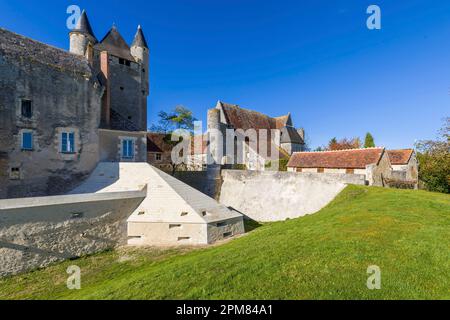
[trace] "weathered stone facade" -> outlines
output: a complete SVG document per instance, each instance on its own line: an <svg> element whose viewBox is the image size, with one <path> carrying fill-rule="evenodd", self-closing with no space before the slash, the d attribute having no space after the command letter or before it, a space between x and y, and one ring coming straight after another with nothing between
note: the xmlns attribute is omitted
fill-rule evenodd
<svg viewBox="0 0 450 320"><path fill-rule="evenodd" d="M149 93L149 50L140 26L130 49L114 26L100 43L95 38L85 12L83 12L76 29L70 33L70 52L41 43L0 28L0 198L11 198L63 194L78 185L95 167L99 161L146 161L147 97ZM121 155L124 145L127 149L125 160Z"/></svg>

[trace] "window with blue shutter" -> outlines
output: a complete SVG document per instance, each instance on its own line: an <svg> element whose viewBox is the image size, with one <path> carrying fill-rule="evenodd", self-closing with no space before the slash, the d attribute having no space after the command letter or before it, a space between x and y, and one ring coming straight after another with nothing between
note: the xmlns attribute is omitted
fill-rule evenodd
<svg viewBox="0 0 450 320"><path fill-rule="evenodd" d="M135 141L127 139L129 140L123 140L122 143L122 158L127 159L133 159L134 157L134 142Z"/></svg>
<svg viewBox="0 0 450 320"><path fill-rule="evenodd" d="M61 152L64 153L75 153L75 134L72 132L62 132L61 139Z"/></svg>
<svg viewBox="0 0 450 320"><path fill-rule="evenodd" d="M22 150L33 150L33 136L32 132L23 132L22 135Z"/></svg>

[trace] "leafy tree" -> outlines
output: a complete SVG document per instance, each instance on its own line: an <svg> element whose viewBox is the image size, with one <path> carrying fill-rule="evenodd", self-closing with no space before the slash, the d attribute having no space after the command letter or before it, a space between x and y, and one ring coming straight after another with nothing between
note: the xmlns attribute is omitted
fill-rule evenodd
<svg viewBox="0 0 450 320"><path fill-rule="evenodd" d="M193 134L194 126L194 122L198 120L193 116L192 111L185 107L180 105L176 107L173 111L169 112L162 111L158 113L159 120L158 125L153 125L149 130L153 132L165 133L164 142L172 147L172 149L181 142L184 140L181 138L177 141L172 141L172 136L175 131L181 129L186 130ZM172 175L181 168L185 168L187 167L186 163L176 164L173 160L170 164L172 168Z"/></svg>
<svg viewBox="0 0 450 320"><path fill-rule="evenodd" d="M331 139L327 148L327 150L332 151L342 150L351 149L356 149L361 148L361 142L359 138L348 139L346 138L339 140L336 139L336 138L332 138L334 139Z"/></svg>
<svg viewBox="0 0 450 320"><path fill-rule="evenodd" d="M439 137L435 140L427 140L416 142L417 155L419 162L419 178L427 190L446 193L450 193L450 117L444 120L444 126L439 132Z"/></svg>
<svg viewBox="0 0 450 320"><path fill-rule="evenodd" d="M371 133L367 133L365 137L364 149L365 148L374 148L375 146L375 144L374 139Z"/></svg>
<svg viewBox="0 0 450 320"><path fill-rule="evenodd" d="M179 104L174 110L170 112L160 111L158 115L159 119L158 124L152 126L150 130L154 132L171 133L178 129L182 129L187 130L192 132L194 129L194 122L198 120L193 116L192 111L185 107Z"/></svg>

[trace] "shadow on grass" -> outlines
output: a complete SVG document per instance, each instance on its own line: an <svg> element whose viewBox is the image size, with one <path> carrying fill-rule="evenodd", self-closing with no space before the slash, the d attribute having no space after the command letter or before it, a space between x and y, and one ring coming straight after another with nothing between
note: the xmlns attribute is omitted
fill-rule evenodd
<svg viewBox="0 0 450 320"><path fill-rule="evenodd" d="M243 220L245 221L244 222L245 232L247 233L253 231L258 228L262 226L263 225L254 220L247 218Z"/></svg>

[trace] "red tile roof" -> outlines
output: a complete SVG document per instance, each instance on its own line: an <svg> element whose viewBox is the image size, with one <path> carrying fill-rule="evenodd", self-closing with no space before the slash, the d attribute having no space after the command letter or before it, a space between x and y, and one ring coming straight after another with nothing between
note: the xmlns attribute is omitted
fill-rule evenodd
<svg viewBox="0 0 450 320"><path fill-rule="evenodd" d="M293 154L288 164L288 167L301 168L318 168L341 169L365 169L367 165L374 164L378 164L384 153L384 148L369 148L367 149L357 149L336 151L316 152L301 152Z"/></svg>
<svg viewBox="0 0 450 320"><path fill-rule="evenodd" d="M404 165L408 164L414 151L413 149L404 149L400 150L389 150L387 151L389 156L390 161L392 165Z"/></svg>
<svg viewBox="0 0 450 320"><path fill-rule="evenodd" d="M147 136L147 152L162 153L167 152L171 152L173 146L165 141L165 139L167 135L163 133L148 133Z"/></svg>
<svg viewBox="0 0 450 320"><path fill-rule="evenodd" d="M175 145L165 142L171 137L163 133L147 133L147 152L154 153L160 153L171 152L174 146ZM191 154L195 154L199 155L207 153L208 144L205 136L196 136L191 138Z"/></svg>

